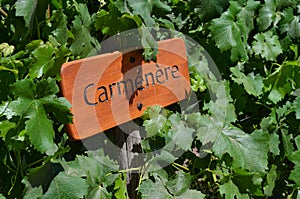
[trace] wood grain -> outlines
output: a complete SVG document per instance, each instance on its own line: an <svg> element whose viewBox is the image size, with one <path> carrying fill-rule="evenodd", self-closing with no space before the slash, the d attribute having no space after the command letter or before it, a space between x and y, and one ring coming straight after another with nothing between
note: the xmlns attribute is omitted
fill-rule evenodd
<svg viewBox="0 0 300 199"><path fill-rule="evenodd" d="M104 54L63 64L61 71L61 87L63 95L69 100L72 105L71 111L73 114L73 124L68 124L69 134L72 139L76 140L83 139L104 131L118 125L132 120L142 115L144 111L148 106L159 105L164 107L184 99L190 91L190 87L188 65L184 41L178 38L158 42L159 49L156 62L143 62L141 54L141 50L134 50L126 53L116 52Z"/></svg>

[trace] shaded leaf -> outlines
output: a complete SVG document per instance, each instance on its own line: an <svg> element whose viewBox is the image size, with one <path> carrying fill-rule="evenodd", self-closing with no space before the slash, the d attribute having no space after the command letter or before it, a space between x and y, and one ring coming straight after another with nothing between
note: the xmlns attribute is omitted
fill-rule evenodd
<svg viewBox="0 0 300 199"><path fill-rule="evenodd" d="M287 33L291 38L295 39L300 37L300 17L295 15L294 14L293 8L289 7L283 11L283 20L280 21L280 29L281 33Z"/></svg>
<svg viewBox="0 0 300 199"><path fill-rule="evenodd" d="M229 180L229 181L225 183L220 186L220 193L221 195L225 195L225 199L231 199L235 198L242 199L247 199L249 198L248 195L244 194L241 194L238 188L232 181L233 180Z"/></svg>
<svg viewBox="0 0 300 199"><path fill-rule="evenodd" d="M25 22L25 26L29 28L30 27L31 27L34 21L34 18L38 2L38 0L17 0L15 4L16 10L16 16L20 16L24 17Z"/></svg>
<svg viewBox="0 0 300 199"><path fill-rule="evenodd" d="M262 77L259 75L254 76L253 72L248 75L247 76L243 73L236 67L234 67L230 68L230 69L233 75L232 78L237 84L243 84L244 87L248 94L250 94L256 96L256 97L262 94L262 90L264 86Z"/></svg>
<svg viewBox="0 0 300 199"><path fill-rule="evenodd" d="M272 196L273 194L273 189L275 188L275 184L277 177L277 167L276 165L272 165L271 169L270 170L267 175L267 183L266 181L267 185L264 188L264 193L268 196Z"/></svg>

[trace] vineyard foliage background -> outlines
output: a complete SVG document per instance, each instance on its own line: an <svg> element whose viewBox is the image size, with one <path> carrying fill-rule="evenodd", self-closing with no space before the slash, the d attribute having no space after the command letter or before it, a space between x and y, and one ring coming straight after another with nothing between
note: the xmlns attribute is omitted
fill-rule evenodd
<svg viewBox="0 0 300 199"><path fill-rule="evenodd" d="M146 111L143 124L150 138L144 139L142 145L144 152L158 148L163 148L170 138L179 138L174 147L186 151L177 161L169 154L163 153L154 158L161 160L173 160L172 164L162 169L150 173L144 168L139 168L141 172L138 193L141 198L292 198L300 198L300 61L299 54L300 20L300 2L296 0L267 0L263 1L247 0L230 1L206 0L101 0L97 1L79 0L0 0L1 9L0 36L0 182L0 198L128 198L126 187L126 171L119 169L118 163L106 156L104 150L88 151L74 149L79 145L68 140L64 125L71 121L70 103L60 95L59 84L60 78L59 73L61 65L65 62L86 57L95 49L100 49L100 42L119 32L138 27L160 27L177 30L199 42L209 53L219 69L223 80L215 79L201 68L203 63L197 50L189 56L192 89L198 94L200 112L188 113L154 107ZM144 59L151 59L156 55L152 48L144 50ZM152 43L142 36L144 47L153 47ZM216 95L216 99L211 99L208 87Z"/></svg>

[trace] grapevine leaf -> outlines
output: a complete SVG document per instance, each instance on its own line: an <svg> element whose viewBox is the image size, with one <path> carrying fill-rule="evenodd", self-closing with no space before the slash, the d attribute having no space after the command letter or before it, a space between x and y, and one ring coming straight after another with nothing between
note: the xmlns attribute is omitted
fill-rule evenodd
<svg viewBox="0 0 300 199"><path fill-rule="evenodd" d="M77 156L75 160L70 162L62 162L62 165L66 173L69 175L80 177L84 177L87 178L87 182L90 188L91 187L95 189L95 191L94 189L95 194L100 192L102 191L95 188L100 186L98 182L101 182L108 186L112 184L116 179L119 175L117 174L106 175L113 171L117 171L119 167L115 162L111 160L106 156L104 154L103 150L99 150L97 151L93 151L87 152L87 156Z"/></svg>
<svg viewBox="0 0 300 199"><path fill-rule="evenodd" d="M237 117L236 118L235 108L232 103L232 99L230 95L230 91L229 82L227 81L224 81L215 83L217 82L210 83L210 88L213 93L215 93L215 97L213 94L210 98L216 98L216 100L215 101L211 101L207 104L205 108L208 109L212 116L218 118L223 121L232 122L236 121Z"/></svg>
<svg viewBox="0 0 300 199"><path fill-rule="evenodd" d="M53 129L51 120L49 120L43 106L40 102L36 101L33 101L30 106L30 116L29 114L30 119L26 121L26 130L30 140L36 149L42 152L46 152L49 155L54 154L55 151L57 151L57 147L54 143L53 141L55 133Z"/></svg>
<svg viewBox="0 0 300 199"><path fill-rule="evenodd" d="M206 196L199 191L195 190L188 189L190 190L188 190L181 195L175 198L178 199L204 199L205 197Z"/></svg>
<svg viewBox="0 0 300 199"><path fill-rule="evenodd" d="M228 10L221 15L221 17L213 20L211 25L209 28L213 34L213 38L216 42L216 44L221 51L231 50L231 60L234 61L238 60L240 56L244 61L248 61L247 49L246 51L247 46L247 42L249 33L253 30L254 26L253 18L255 13L254 12L258 6L260 2L251 0L252 1L248 1L246 6L242 7L239 2L231 1Z"/></svg>
<svg viewBox="0 0 300 199"><path fill-rule="evenodd" d="M211 142L213 143L212 150L218 157L222 157L227 152L233 159L233 168L237 168L240 167L252 171L256 171L263 172L267 167L268 160L269 142L269 134L262 131L255 131L251 134L247 134L238 128L207 116L202 116L200 120L200 126L197 130L197 137L204 145Z"/></svg>
<svg viewBox="0 0 300 199"><path fill-rule="evenodd" d="M142 198L146 199L159 198L170 199L172 198L170 194L169 194L162 181L160 178L156 178L156 182L154 183L152 180L148 179L142 182L142 183L138 188L138 189L142 196Z"/></svg>
<svg viewBox="0 0 300 199"><path fill-rule="evenodd" d="M254 42L253 40L252 46L253 50L256 55L259 55L269 61L274 61L278 55L282 53L282 48L277 35L273 35L272 31L267 31L269 32L262 33L258 33L254 36L255 40Z"/></svg>
<svg viewBox="0 0 300 199"><path fill-rule="evenodd" d="M54 95L60 90L56 84L56 80L52 78L48 78L39 81L35 83L32 79L26 79L18 81L12 86L13 90L12 92L18 99L10 103L8 108L12 111L17 115L21 116L26 120L25 124L26 134L28 135L32 145L39 151L44 153L45 151L48 155L52 155L57 150L57 146L55 145L53 140L55 133L52 126L52 121L49 119L45 108L50 109L56 115L60 113L66 114L63 116L58 116L58 119L67 122L67 119L61 119L69 116L69 105L64 98L58 98ZM24 91L28 91L27 93Z"/></svg>
<svg viewBox="0 0 300 199"><path fill-rule="evenodd" d="M12 85L12 91L15 96L23 97L24 98L33 99L34 97L34 85L32 81L28 79L24 79L19 81Z"/></svg>
<svg viewBox="0 0 300 199"><path fill-rule="evenodd" d="M193 180L193 178L190 174L186 173L181 170L175 175L174 179L169 179L166 183L166 185L171 194L172 194L175 196L179 196L186 192L190 186Z"/></svg>
<svg viewBox="0 0 300 199"><path fill-rule="evenodd" d="M272 165L272 166L270 170L267 175L267 184L264 188L264 193L268 196L272 196L273 190L275 186L275 184L277 177L277 167L276 165Z"/></svg>
<svg viewBox="0 0 300 199"><path fill-rule="evenodd" d="M112 198L112 194L107 191L106 189L101 186L96 186L95 188L90 191L87 197L87 198L94 199L108 199Z"/></svg>
<svg viewBox="0 0 300 199"><path fill-rule="evenodd" d="M293 137L291 133L290 135L286 129L282 129L281 132L282 142L284 155L287 157L288 157L293 153L293 149L294 149L292 141Z"/></svg>
<svg viewBox="0 0 300 199"><path fill-rule="evenodd" d="M65 124L71 121L71 115L70 110L71 104L64 98L63 97L57 98L53 96L48 96L46 97L40 99L40 100L44 105L47 112L52 112L55 116L60 122Z"/></svg>
<svg viewBox="0 0 300 199"><path fill-rule="evenodd" d="M125 177L121 174L120 173L119 178L116 179L115 183L114 190L116 190L115 195L116 198L121 199L128 199L128 196L126 186L126 177ZM122 178L123 176L124 178L124 179Z"/></svg>
<svg viewBox="0 0 300 199"><path fill-rule="evenodd" d="M263 81L261 76L259 75L254 76L254 75L255 74L251 73L247 76L243 73L236 67L235 67L230 68L230 69L233 75L232 78L237 84L243 84L244 87L247 92L248 93L257 97L258 96L262 94L262 90L264 86Z"/></svg>
<svg viewBox="0 0 300 199"><path fill-rule="evenodd" d="M31 67L29 72L32 79L37 78L39 78L48 71L52 68L53 68L55 63L54 58L55 49L54 48L48 41L46 44L40 46L32 53L36 61L35 62Z"/></svg>
<svg viewBox="0 0 300 199"><path fill-rule="evenodd" d="M87 194L87 185L84 179L80 178L81 177L67 175L66 173L62 172L61 172L53 179L51 183L49 188L43 197L43 198L48 199L66 199L83 198L85 194L86 196Z"/></svg>
<svg viewBox="0 0 300 199"><path fill-rule="evenodd" d="M63 44L67 43L68 38L67 17L63 12L61 9L54 13L53 19L54 17L55 19L55 24L54 22L53 26L56 27L55 30L52 31L52 33L55 37L57 41L61 44Z"/></svg>
<svg viewBox="0 0 300 199"><path fill-rule="evenodd" d="M159 0L154 0L150 1L144 0L127 0L129 6L132 8L134 16L135 15L140 15L143 19L147 27L154 27L155 22L153 18L151 17L151 13L153 9L153 7L155 7L164 11L171 11L171 8L167 5L163 3Z"/></svg>
<svg viewBox="0 0 300 199"><path fill-rule="evenodd" d="M24 17L25 22L25 26L28 27L32 27L33 21L34 23L34 18L36 10L37 4L38 4L38 0L17 0L16 4L15 2L16 12L16 16L20 16Z"/></svg>
<svg viewBox="0 0 300 199"><path fill-rule="evenodd" d="M232 181L233 180L229 180L229 181L221 185L219 189L220 189L220 193L221 195L225 195L225 199L239 198L240 199L247 199L249 198L248 195L244 194L241 194L238 188Z"/></svg>
<svg viewBox="0 0 300 199"><path fill-rule="evenodd" d="M259 27L260 30L263 31L270 27L272 23L275 27L281 18L281 16L276 13L276 0L266 0L264 5L260 8L259 13L257 20Z"/></svg>
<svg viewBox="0 0 300 199"><path fill-rule="evenodd" d="M283 11L283 20L280 21L280 28L281 33L287 33L291 38L295 39L299 37L300 37L300 17L294 15L293 8L289 7Z"/></svg>
<svg viewBox="0 0 300 199"><path fill-rule="evenodd" d="M271 133L273 134L270 134L270 152L271 152L275 155L279 155L280 153L279 145L280 143L279 135L275 133Z"/></svg>
<svg viewBox="0 0 300 199"><path fill-rule="evenodd" d="M300 119L300 96L299 96L294 100L293 104L296 114L296 118L299 119Z"/></svg>
<svg viewBox="0 0 300 199"><path fill-rule="evenodd" d="M12 122L10 122L6 120L7 121L1 121L0 124L0 130L1 134L0 132L0 137L4 138L5 141L6 134L8 133L8 131L16 127L16 124Z"/></svg>
<svg viewBox="0 0 300 199"><path fill-rule="evenodd" d="M285 65L280 65L277 69L264 80L264 83L266 90L271 90L269 95L268 97L272 102L276 103L283 99L284 98L286 94L290 93L292 89L292 84L288 81L297 73L298 73L297 67L287 64L288 65L283 64Z"/></svg>
<svg viewBox="0 0 300 199"><path fill-rule="evenodd" d="M144 121L143 126L145 126L145 129L147 133L147 137L150 137L155 135L161 131L164 127L166 123L167 120L165 116L159 113L161 109L160 106L158 110L154 108L149 108L147 113L144 114L149 114L149 119ZM159 112L154 112L157 111ZM158 107L157 105L156 107Z"/></svg>
<svg viewBox="0 0 300 199"><path fill-rule="evenodd" d="M290 161L292 161L294 164L294 168L291 172L289 178L289 179L294 181L299 188L300 184L300 149L298 148L299 149L295 152L294 152L288 157Z"/></svg>
<svg viewBox="0 0 300 199"><path fill-rule="evenodd" d="M85 57L89 55L93 55L94 54L100 50L100 46L98 42L95 38L91 36L89 29L91 24L91 21L87 6L83 4L78 4L77 6L79 11L81 11L81 15L76 15L75 18L72 23L73 25L72 30L73 36L74 34L74 39L70 47L70 49L73 53L76 56Z"/></svg>
<svg viewBox="0 0 300 199"><path fill-rule="evenodd" d="M174 144L177 144L175 145L181 149L186 150L187 150L190 148L193 141L193 134L195 130L188 127L185 123L185 122L180 119L179 115L175 114L174 114L169 117L169 121L171 122L171 128L168 132L168 137L172 140L168 141L169 149L171 149L174 142Z"/></svg>
<svg viewBox="0 0 300 199"><path fill-rule="evenodd" d="M43 192L42 186L34 187L32 187L32 186L28 180L23 179L22 182L24 185L25 183L26 190L25 194L23 198L24 199L37 199L42 198Z"/></svg>
<svg viewBox="0 0 300 199"><path fill-rule="evenodd" d="M250 191L252 194L257 196L263 194L261 190L261 186L262 178L261 178L259 173L255 172L250 172L246 170L240 169L242 168L238 168L234 170L234 174L231 179L234 184L239 188L240 193L246 193Z"/></svg>

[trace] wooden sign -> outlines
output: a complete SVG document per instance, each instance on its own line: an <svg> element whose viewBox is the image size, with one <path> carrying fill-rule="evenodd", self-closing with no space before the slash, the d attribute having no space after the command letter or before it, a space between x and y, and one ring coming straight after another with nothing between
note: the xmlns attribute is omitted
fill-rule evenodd
<svg viewBox="0 0 300 199"><path fill-rule="evenodd" d="M184 99L190 91L190 84L187 58L184 41L178 38L158 42L158 53L156 62L144 62L141 55L142 50L134 50L127 53L116 52L104 54L63 64L61 71L61 87L64 97L69 100L72 105L71 111L73 115L73 124L68 125L70 137L75 140L83 139L91 136L141 116L148 106L159 105L164 107Z"/></svg>

